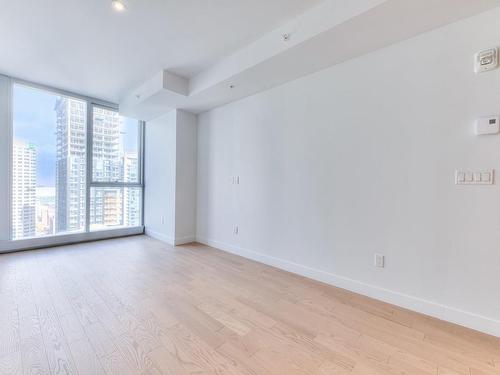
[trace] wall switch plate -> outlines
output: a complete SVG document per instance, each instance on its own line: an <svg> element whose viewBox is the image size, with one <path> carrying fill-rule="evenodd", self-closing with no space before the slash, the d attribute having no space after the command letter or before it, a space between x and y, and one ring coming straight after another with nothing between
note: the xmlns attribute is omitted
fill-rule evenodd
<svg viewBox="0 0 500 375"><path fill-rule="evenodd" d="M455 185L494 185L494 171L492 168L491 170L477 171L469 171L457 170L455 173Z"/></svg>
<svg viewBox="0 0 500 375"><path fill-rule="evenodd" d="M498 67L498 48L490 48L492 49L483 50L476 54L475 59L475 73L481 73L485 72L490 71Z"/></svg>
<svg viewBox="0 0 500 375"><path fill-rule="evenodd" d="M374 261L374 263L375 267L380 268L384 268L385 266L385 256L381 254L375 254Z"/></svg>
<svg viewBox="0 0 500 375"><path fill-rule="evenodd" d="M239 233L239 228L238 226L234 226L233 233L234 235L238 235Z"/></svg>

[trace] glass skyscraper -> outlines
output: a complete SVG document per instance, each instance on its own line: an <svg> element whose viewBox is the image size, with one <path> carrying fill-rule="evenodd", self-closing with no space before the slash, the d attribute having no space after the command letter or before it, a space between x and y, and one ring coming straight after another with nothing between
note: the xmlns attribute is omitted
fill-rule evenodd
<svg viewBox="0 0 500 375"><path fill-rule="evenodd" d="M56 192L57 232L69 232L83 230L85 226L86 152L86 104L79 100L61 97L57 101L55 109L57 114L57 147ZM122 119L116 111L95 107L93 113L92 148L93 180L97 182L125 182L138 181L138 167L137 152L125 153L123 144ZM141 221L140 204L140 189L110 187L96 188L90 190L90 225L93 230L103 229L114 226L122 226L140 225Z"/></svg>
<svg viewBox="0 0 500 375"><path fill-rule="evenodd" d="M79 100L62 97L58 97L55 107L56 117L56 136L57 140L56 169L56 232L70 232L84 230L85 226L86 190L86 103Z"/></svg>
<svg viewBox="0 0 500 375"><path fill-rule="evenodd" d="M12 204L12 235L13 239L32 237L36 235L36 192L37 182L36 178L37 154L35 145L15 140L13 145Z"/></svg>

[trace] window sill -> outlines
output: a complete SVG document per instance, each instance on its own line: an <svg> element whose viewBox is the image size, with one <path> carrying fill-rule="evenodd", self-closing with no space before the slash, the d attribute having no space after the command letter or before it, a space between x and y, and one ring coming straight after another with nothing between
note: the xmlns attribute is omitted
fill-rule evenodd
<svg viewBox="0 0 500 375"><path fill-rule="evenodd" d="M138 227L134 227L114 229L91 232L64 234L59 235L10 241L0 241L0 253L5 253L17 251L27 250L78 243L112 238L143 234L144 232L144 226L140 226Z"/></svg>

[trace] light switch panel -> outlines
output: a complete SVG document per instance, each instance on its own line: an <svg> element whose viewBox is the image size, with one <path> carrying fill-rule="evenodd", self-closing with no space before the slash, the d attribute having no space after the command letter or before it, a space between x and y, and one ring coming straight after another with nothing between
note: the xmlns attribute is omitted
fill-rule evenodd
<svg viewBox="0 0 500 375"><path fill-rule="evenodd" d="M494 184L494 170L474 171L469 171L457 170L455 173L455 185L490 185Z"/></svg>

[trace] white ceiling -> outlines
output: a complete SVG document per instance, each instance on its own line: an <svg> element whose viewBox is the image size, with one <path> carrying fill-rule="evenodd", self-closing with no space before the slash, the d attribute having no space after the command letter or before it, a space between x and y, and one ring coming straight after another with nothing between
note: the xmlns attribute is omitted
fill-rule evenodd
<svg viewBox="0 0 500 375"><path fill-rule="evenodd" d="M291 18L320 3L318 0L125 0L128 8L125 13L117 13L110 8L110 0L0 0L0 73L111 101L116 102L130 90L163 69L189 78L207 68L217 61L281 25Z"/></svg>
<svg viewBox="0 0 500 375"><path fill-rule="evenodd" d="M190 79L179 77L171 72L161 72L132 91L120 103L120 111L128 116L149 120L161 115L173 108L199 113L270 88L379 49L499 6L500 0L325 0L319 5L305 12L257 40L218 62ZM289 35L288 40L282 40L285 34Z"/></svg>

